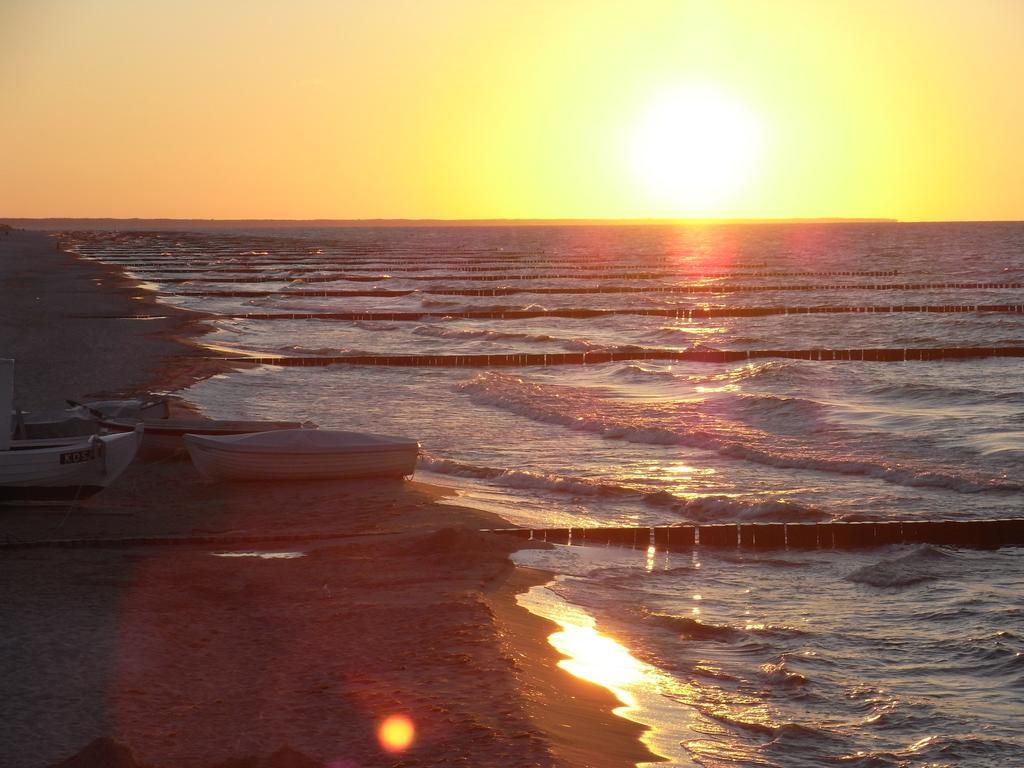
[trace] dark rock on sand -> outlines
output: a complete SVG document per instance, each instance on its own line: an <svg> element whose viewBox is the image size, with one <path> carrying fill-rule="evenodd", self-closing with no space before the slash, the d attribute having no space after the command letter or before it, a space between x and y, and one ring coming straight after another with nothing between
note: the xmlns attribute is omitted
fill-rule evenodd
<svg viewBox="0 0 1024 768"><path fill-rule="evenodd" d="M260 758L253 756L237 759L232 759L218 764L213 768L324 768L323 764L286 745L280 748L267 757Z"/></svg>
<svg viewBox="0 0 1024 768"><path fill-rule="evenodd" d="M108 737L103 737L96 739L70 758L51 766L51 768L149 768L137 761L129 748Z"/></svg>
<svg viewBox="0 0 1024 768"><path fill-rule="evenodd" d="M415 556L446 560L456 559L460 562L481 562L493 560L505 560L510 553L522 547L522 542L498 535L470 529L449 527L419 536L409 546L408 553Z"/></svg>

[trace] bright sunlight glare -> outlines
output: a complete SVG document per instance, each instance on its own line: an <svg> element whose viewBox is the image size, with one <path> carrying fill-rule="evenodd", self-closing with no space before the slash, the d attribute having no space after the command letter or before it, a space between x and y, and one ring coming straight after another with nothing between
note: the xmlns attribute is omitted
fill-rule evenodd
<svg viewBox="0 0 1024 768"><path fill-rule="evenodd" d="M752 176L757 164L762 138L762 127L759 118L743 103L724 90L706 85L691 85L664 93L652 101L637 120L629 149L629 160L632 172L643 187L662 202L678 209L678 215L719 215L721 210Z"/></svg>

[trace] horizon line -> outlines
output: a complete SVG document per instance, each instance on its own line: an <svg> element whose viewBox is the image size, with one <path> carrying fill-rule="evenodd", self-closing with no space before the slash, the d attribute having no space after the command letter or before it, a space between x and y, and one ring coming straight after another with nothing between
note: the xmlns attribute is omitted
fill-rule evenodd
<svg viewBox="0 0 1024 768"><path fill-rule="evenodd" d="M187 224L212 226L225 225L253 225L293 227L314 225L363 227L496 226L616 226L762 224L922 223L1020 223L1015 219L903 219L884 217L647 217L597 218L580 217L550 218L465 218L459 219L402 217L388 218L253 218L171 217L53 217L0 217L0 224L31 229L33 224L55 226L75 224L150 224L154 225Z"/></svg>

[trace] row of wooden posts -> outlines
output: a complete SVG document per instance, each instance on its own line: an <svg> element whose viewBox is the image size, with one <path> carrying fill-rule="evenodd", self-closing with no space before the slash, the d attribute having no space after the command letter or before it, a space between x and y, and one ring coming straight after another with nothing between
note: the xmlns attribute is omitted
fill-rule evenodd
<svg viewBox="0 0 1024 768"><path fill-rule="evenodd" d="M647 527L592 527L533 529L525 528L489 529L495 533L557 544L580 546L612 546L647 550L652 547L657 551L684 552L696 548L777 550L782 549L810 550L817 549L858 549L900 544L929 544L988 549L1006 546L1024 546L1024 518L1005 519L797 523L741 523Z"/></svg>
<svg viewBox="0 0 1024 768"><path fill-rule="evenodd" d="M422 271L484 272L505 269L567 270L576 273L622 271L632 269L634 274L656 271L666 276L698 278L749 277L777 276L892 277L900 274L898 269L876 270L799 270L769 267L766 263L757 265L734 265L726 269L698 271L685 271L671 261L660 259L624 263L620 260L567 261L563 259L513 258L482 254L475 258L449 258L439 261L436 254L425 254L419 258L406 254L371 253L358 256L339 256L313 253L268 255L264 258L248 258L244 263L217 261L223 258L235 259L239 254L232 252L207 252L200 254L175 254L167 256L133 254L125 256L106 255L103 248L78 247L78 253L85 258L100 260L130 269L168 267L167 272L194 272L202 269L238 273L270 269L281 269L299 273L327 270L358 270L378 269L397 272ZM189 268L180 267L183 261Z"/></svg>
<svg viewBox="0 0 1024 768"><path fill-rule="evenodd" d="M895 276L896 272L768 272L709 275L666 272L604 272L595 274L579 273L561 273L441 274L392 275L387 269L381 274L358 274L344 273L322 274L306 274L320 271L313 268L303 269L286 269L287 275L264 274L270 267L261 270L225 271L213 276L200 276L195 274L200 269L186 270L161 269L161 274L190 274L188 277L167 278L162 276L153 278L163 283L189 283L202 282L234 284L285 282L322 283L343 281L352 282L378 282L390 280L404 280L420 282L460 281L465 282L494 282L563 279L590 280L654 280L672 278L699 279L725 279L774 277L831 276L838 277L867 276L876 277ZM244 273L244 277L224 277L228 274L235 275ZM210 267L208 272L221 272L214 267Z"/></svg>
<svg viewBox="0 0 1024 768"><path fill-rule="evenodd" d="M1024 282L964 282L960 283L843 284L820 285L812 284L778 285L746 285L722 284L677 286L671 285L657 286L539 287L505 287L482 289L385 289L363 290L341 289L313 290L309 289L284 291L268 290L211 290L167 292L168 296L185 296L235 298L271 297L279 298L340 297L401 297L416 293L428 295L493 297L523 294L566 295L663 293L674 294L703 294L833 290L838 291L867 290L873 291L888 290L911 291L938 290L1007 290L1024 288Z"/></svg>
<svg viewBox="0 0 1024 768"><path fill-rule="evenodd" d="M739 317L761 317L778 315L906 313L1012 313L1024 313L1024 304L986 304L962 305L944 304L940 305L871 305L849 306L835 305L797 306L772 306L667 308L627 307L609 309L575 308L488 310L464 310L437 312L405 311L393 312L257 312L230 314L232 318L270 320L335 320L359 322L364 321L421 321L435 319L463 319L508 320L540 318L563 318L586 319L605 316L628 315L688 319Z"/></svg>
<svg viewBox="0 0 1024 768"><path fill-rule="evenodd" d="M380 366L429 367L506 367L597 364L613 362L648 360L711 363L731 363L754 359L777 358L817 361L901 362L998 357L1024 357L1024 346L1000 347L892 348L858 349L749 350L689 349L630 349L619 351L594 351L590 352L428 355L275 356L256 355L240 356L211 356L213 360L290 367L318 367L338 364Z"/></svg>

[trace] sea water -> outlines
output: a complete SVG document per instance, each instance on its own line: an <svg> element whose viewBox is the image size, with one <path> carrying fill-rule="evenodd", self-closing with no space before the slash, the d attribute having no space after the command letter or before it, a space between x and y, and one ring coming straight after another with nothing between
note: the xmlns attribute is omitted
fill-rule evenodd
<svg viewBox="0 0 1024 768"><path fill-rule="evenodd" d="M212 313L205 342L230 352L292 357L619 352L618 362L520 367L258 366L201 381L184 394L213 417L311 420L320 426L413 436L424 446L417 476L459 489L458 503L495 510L516 524L535 526L650 525L686 522L965 519L1020 516L1024 513L1024 363L999 357L882 362L758 357L730 364L641 360L641 350L951 349L1024 346L1024 224L851 223L706 226L587 226L264 229L168 233L78 233L66 241L80 255L122 265L171 305ZM520 598L529 609L560 621L579 675L589 670L623 699L623 715L652 726L646 741L671 764L718 766L1024 766L1024 553L904 545L863 552L696 551L689 554L569 547L519 553L516 560L558 573L555 581Z"/></svg>

